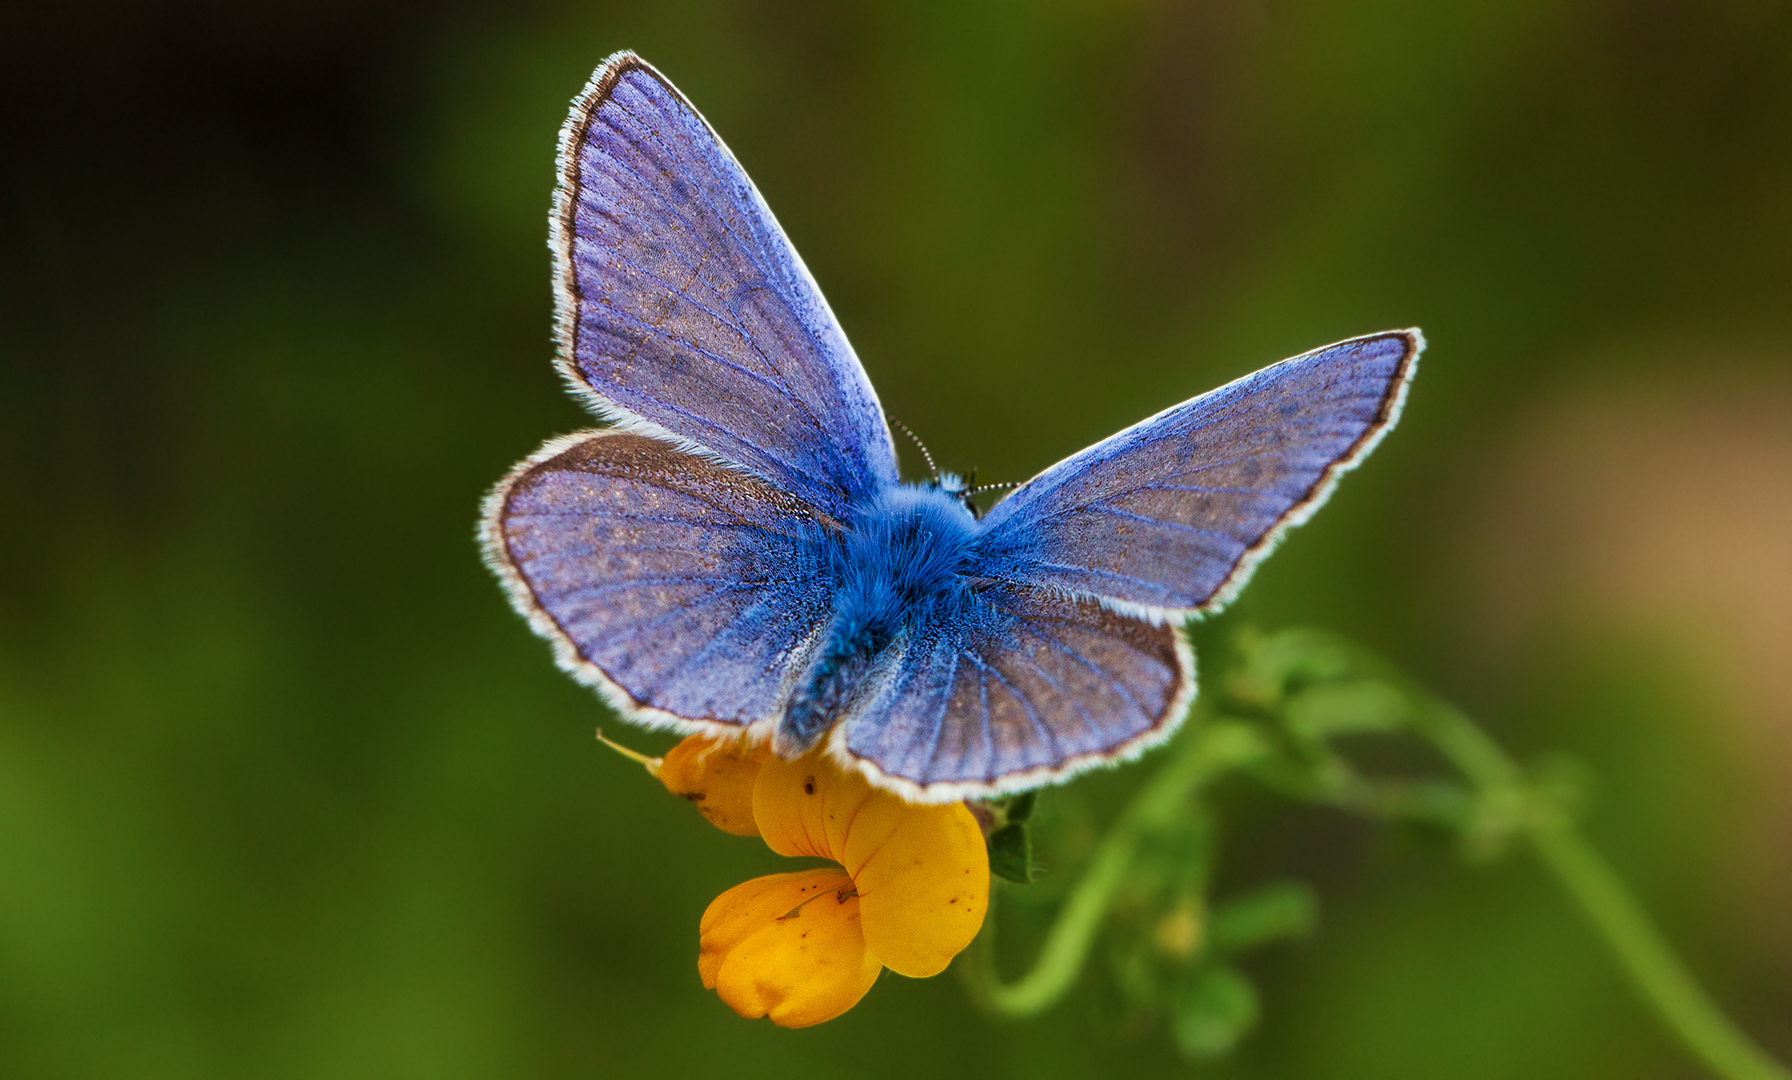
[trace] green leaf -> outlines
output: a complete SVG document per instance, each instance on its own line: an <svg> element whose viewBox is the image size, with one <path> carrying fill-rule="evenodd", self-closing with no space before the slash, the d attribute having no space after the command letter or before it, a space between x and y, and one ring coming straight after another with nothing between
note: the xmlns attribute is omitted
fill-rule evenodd
<svg viewBox="0 0 1792 1080"><path fill-rule="evenodd" d="M1209 931L1211 943L1216 950L1235 952L1251 949L1276 940L1305 936L1313 930L1317 920L1317 900L1309 886L1296 882L1285 882L1264 887L1246 896L1220 905L1214 913Z"/></svg>
<svg viewBox="0 0 1792 1080"><path fill-rule="evenodd" d="M1290 689L1341 679L1350 670L1350 657L1334 638L1317 631L1294 629L1266 635L1249 632L1240 635L1237 644L1243 663L1228 676L1225 685L1227 693L1242 704L1272 712Z"/></svg>
<svg viewBox="0 0 1792 1080"><path fill-rule="evenodd" d="M990 870L992 874L1017 883L1028 884L1034 880L1034 869L1030 834L1024 822L1016 821L996 829L987 839Z"/></svg>
<svg viewBox="0 0 1792 1080"><path fill-rule="evenodd" d="M1172 1033L1179 1050L1188 1058L1197 1060L1214 1058L1228 1053L1257 1023L1260 1011L1258 995L1251 982L1236 970L1224 965L1213 964L1192 968L1180 988L1172 1017Z"/></svg>
<svg viewBox="0 0 1792 1080"><path fill-rule="evenodd" d="M1297 693L1286 702L1283 721L1292 734L1303 739L1321 741L1338 735L1393 732L1408 724L1414 716L1412 704L1406 696L1393 687L1378 681L1365 680L1314 686Z"/></svg>

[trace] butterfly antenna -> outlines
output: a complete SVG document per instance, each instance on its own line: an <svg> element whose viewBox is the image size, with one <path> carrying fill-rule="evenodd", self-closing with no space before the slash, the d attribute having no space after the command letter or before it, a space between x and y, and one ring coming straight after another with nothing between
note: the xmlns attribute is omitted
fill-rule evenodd
<svg viewBox="0 0 1792 1080"><path fill-rule="evenodd" d="M1021 486L1021 482L1001 482L974 486L967 491L967 495L973 495L987 491L1001 489L1009 489Z"/></svg>
<svg viewBox="0 0 1792 1080"><path fill-rule="evenodd" d="M899 429L911 439L919 450L927 465L933 481L937 484L940 480L941 475L930 453L916 434L900 421L891 418L890 423Z"/></svg>

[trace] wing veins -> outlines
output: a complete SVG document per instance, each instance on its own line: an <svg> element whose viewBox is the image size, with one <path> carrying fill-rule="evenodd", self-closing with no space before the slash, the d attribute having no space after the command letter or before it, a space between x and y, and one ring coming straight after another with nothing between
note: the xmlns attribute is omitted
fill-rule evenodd
<svg viewBox="0 0 1792 1080"><path fill-rule="evenodd" d="M1061 653L1095 674L1109 686L1123 697L1149 722L1154 719L1151 713L1143 707L1127 688L1107 672L1054 636L1041 628L1038 635Z"/></svg>
<svg viewBox="0 0 1792 1080"><path fill-rule="evenodd" d="M1225 533L1171 520L1156 518L1106 505L1103 501L1089 504L1086 508L1088 512L1169 527L1227 540L1237 543L1237 539Z"/></svg>
<svg viewBox="0 0 1792 1080"><path fill-rule="evenodd" d="M740 612L698 649L681 660L675 668L661 675L655 689L663 690L666 684L673 681L700 659L713 654L720 646L722 641L745 620L757 613L768 610L772 605L770 596L761 596L756 602Z"/></svg>
<svg viewBox="0 0 1792 1080"><path fill-rule="evenodd" d="M1147 586L1154 591L1164 593L1169 591L1166 587L1150 580L1114 571L1062 563L1027 560L1027 566L1034 567L1092 574L1141 585ZM1004 578L1000 580L1013 580L1018 584L1038 587L1023 579L1010 579Z"/></svg>
<svg viewBox="0 0 1792 1080"><path fill-rule="evenodd" d="M654 331L663 339L684 347L691 352L742 374L787 398L817 423L817 430L825 431L806 402L786 386L696 342L667 329L664 322L651 322L630 313L618 305L604 301L598 301L595 306L606 309L614 317ZM676 293L686 302L736 333L744 344L763 355L747 332L683 293ZM642 274L665 286L670 290L674 288L671 283L642 268Z"/></svg>
<svg viewBox="0 0 1792 1080"><path fill-rule="evenodd" d="M1076 710L1083 718L1087 731L1099 738L1100 730L1093 717L1079 699L1065 692L1061 684L1041 665L1028 654L1016 652L1018 658L1029 665L1061 696L1072 702Z"/></svg>
<svg viewBox="0 0 1792 1080"><path fill-rule="evenodd" d="M672 620L686 615L697 607L705 606L721 598L730 596L752 586L744 584L738 584L730 587L714 589L682 606L648 621L607 636L603 644L607 646L616 643L631 640Z"/></svg>
<svg viewBox="0 0 1792 1080"><path fill-rule="evenodd" d="M951 669L947 677L939 711L933 724L933 735L925 761L930 768L937 761L939 745L943 735L945 720L949 711L955 690L959 664L959 648L949 641L945 641L951 660Z"/></svg>
<svg viewBox="0 0 1792 1080"><path fill-rule="evenodd" d="M981 658L973 656L973 661L981 671L986 672L1009 691L1024 709L1035 732L1044 737L1054 757L1057 758L1057 741L1053 733L1041 721L1031 701L1018 689L1004 677L995 665L985 663ZM994 748L992 739L992 757Z"/></svg>
<svg viewBox="0 0 1792 1080"><path fill-rule="evenodd" d="M777 281L787 288L792 284L781 273L774 276L767 260L771 255L762 241L769 240L774 247L780 239L788 246L788 239L780 235L743 238L729 215L720 212L715 199L715 189L733 186L705 160L702 165L712 183L696 185L697 194L714 219L735 243L733 250L743 255L779 303L803 346L820 356L826 353L812 331L789 305L783 289L769 284ZM779 378L789 382L792 377L748 334L745 339ZM665 144L658 125L644 125L651 140L660 147L666 159L677 160L681 157ZM746 223L749 228L756 224L770 225L770 221L757 221L763 208L765 218L770 218L770 209L750 204ZM818 431L826 432L837 446L853 446L852 441L834 438L836 433L811 412L810 416ZM841 390L837 385L822 387L807 379L802 379L811 391L821 391L823 396ZM737 162L749 204L756 190ZM726 154L717 138L710 132L711 147L725 164ZM632 109L624 103L618 102L622 110L639 120ZM633 137L625 134L624 138L632 145L640 146ZM790 350L791 341L781 341Z"/></svg>

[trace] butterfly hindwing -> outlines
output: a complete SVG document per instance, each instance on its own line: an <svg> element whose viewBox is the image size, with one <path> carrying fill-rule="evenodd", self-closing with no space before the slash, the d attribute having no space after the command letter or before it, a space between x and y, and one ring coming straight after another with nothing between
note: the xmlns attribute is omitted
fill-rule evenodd
<svg viewBox="0 0 1792 1080"><path fill-rule="evenodd" d="M1181 617L1215 609L1229 600L1286 529L1301 522L1324 501L1337 477L1357 463L1395 421L1423 343L1415 330L1352 339L1276 364L1142 422L1055 465L1016 490L987 514L978 574L1101 598L1155 619Z"/></svg>
<svg viewBox="0 0 1792 1080"><path fill-rule="evenodd" d="M1179 628L1130 618L1095 602L1025 585L996 584L978 592L976 617L928 621L914 627L840 729L834 751L867 771L881 784L927 802L981 796L1037 786L1094 764L1130 756L1170 735L1195 691L1193 661Z"/></svg>
<svg viewBox="0 0 1792 1080"><path fill-rule="evenodd" d="M484 528L486 557L503 580L515 605L554 646L562 667L601 690L627 716L647 723L690 730L716 725L743 726L777 715L830 613L831 595L814 536L835 525L823 514L761 480L646 436L606 430L556 439L519 466L488 498Z"/></svg>
<svg viewBox="0 0 1792 1080"><path fill-rule="evenodd" d="M561 137L560 178L551 227L555 257L562 370L601 414L635 430L662 432L744 468L836 516L876 487L898 481L890 433L871 384L814 281L744 171L692 105L658 72L631 54L621 52L600 68L576 102Z"/></svg>

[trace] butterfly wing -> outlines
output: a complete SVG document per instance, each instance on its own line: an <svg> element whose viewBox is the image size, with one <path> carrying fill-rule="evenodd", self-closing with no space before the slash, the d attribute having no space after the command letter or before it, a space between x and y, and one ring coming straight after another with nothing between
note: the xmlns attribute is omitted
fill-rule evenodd
<svg viewBox="0 0 1792 1080"><path fill-rule="evenodd" d="M818 553L820 531L839 527L818 511L765 481L654 438L614 430L583 433L552 441L517 467L487 498L482 534L487 560L503 581L515 607L553 644L560 667L599 690L625 717L686 732L746 726L778 715L830 615L832 588Z"/></svg>
<svg viewBox="0 0 1792 1080"><path fill-rule="evenodd" d="M1339 476L1362 460L1396 420L1424 342L1416 329L1352 339L1281 362L1159 414L1057 464L1014 491L986 515L981 572L993 577L1105 599L1111 605L1152 619L1181 618L1214 610L1230 600L1287 530L1305 520L1327 499Z"/></svg>
<svg viewBox="0 0 1792 1080"><path fill-rule="evenodd" d="M1141 752L1172 734L1194 694L1194 665L1178 625L1186 617L1215 609L1230 598L1284 532L1310 515L1326 498L1339 475L1359 462L1396 420L1423 341L1415 330L1354 339L1285 361L1158 415L1046 470L992 509L968 574L981 582L969 613L914 628L829 744L840 760L913 799L940 801L1022 790Z"/></svg>
<svg viewBox="0 0 1792 1080"><path fill-rule="evenodd" d="M911 629L877 679L878 689L861 701L836 731L830 749L849 766L861 769L876 783L918 801L950 801L1025 789L1060 779L1092 765L1132 756L1168 736L1182 717L1194 691L1194 662L1179 627L1149 623L1114 612L1096 601L1029 586L1003 583L979 591L973 617L933 620Z"/></svg>
<svg viewBox="0 0 1792 1080"><path fill-rule="evenodd" d="M898 482L891 435L870 382L811 276L742 168L692 105L656 70L630 53L618 53L601 67L575 102L560 138L559 178L551 224L558 301L557 324L562 372L601 416L643 433L669 435L687 449L706 451L749 470L835 517L876 486Z"/></svg>

